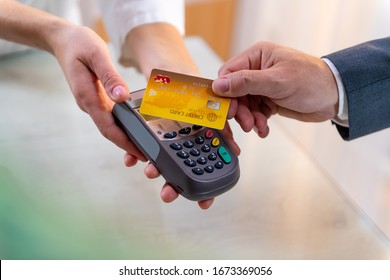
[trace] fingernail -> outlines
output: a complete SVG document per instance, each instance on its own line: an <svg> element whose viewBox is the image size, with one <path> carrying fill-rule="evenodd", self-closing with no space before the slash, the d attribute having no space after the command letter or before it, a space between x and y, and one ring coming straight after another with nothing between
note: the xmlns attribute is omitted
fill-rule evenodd
<svg viewBox="0 0 390 280"><path fill-rule="evenodd" d="M220 79L218 79L214 80L213 87L214 91L217 93L223 93L229 90L230 88L230 83L228 79L222 78Z"/></svg>
<svg viewBox="0 0 390 280"><path fill-rule="evenodd" d="M112 91L112 96L115 98L121 97L126 95L127 91L126 90L123 86L116 86Z"/></svg>

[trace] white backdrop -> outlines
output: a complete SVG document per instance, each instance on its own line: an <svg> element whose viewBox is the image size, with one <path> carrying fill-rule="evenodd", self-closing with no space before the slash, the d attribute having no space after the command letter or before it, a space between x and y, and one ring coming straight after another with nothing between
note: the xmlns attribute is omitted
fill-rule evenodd
<svg viewBox="0 0 390 280"><path fill-rule="evenodd" d="M232 55L260 40L267 40L286 45L317 55L321 55L365 41L376 38L390 36L390 1L385 0L262 0L238 0L237 16L232 45Z"/></svg>

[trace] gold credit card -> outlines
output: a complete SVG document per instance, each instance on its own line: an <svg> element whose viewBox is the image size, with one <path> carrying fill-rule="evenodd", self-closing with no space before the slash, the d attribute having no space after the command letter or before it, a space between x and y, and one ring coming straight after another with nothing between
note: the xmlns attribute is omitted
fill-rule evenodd
<svg viewBox="0 0 390 280"><path fill-rule="evenodd" d="M212 80L173 72L157 69L153 69L150 76L140 108L140 113L146 115L169 119L208 127L218 129L222 129L225 124L228 110L230 103L230 99L217 96L212 90Z"/></svg>

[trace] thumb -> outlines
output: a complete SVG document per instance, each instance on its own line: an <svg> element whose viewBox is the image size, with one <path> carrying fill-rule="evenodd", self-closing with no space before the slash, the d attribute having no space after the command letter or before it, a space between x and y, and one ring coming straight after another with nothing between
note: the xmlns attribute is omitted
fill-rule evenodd
<svg viewBox="0 0 390 280"><path fill-rule="evenodd" d="M129 90L127 85L119 74L110 60L101 60L95 64L93 70L95 74L100 81L111 100L115 102L122 102L130 98Z"/></svg>
<svg viewBox="0 0 390 280"><path fill-rule="evenodd" d="M222 76L214 80L212 84L212 88L214 92L218 95L226 97L237 97L244 96L249 94L254 95L263 95L267 96L272 89L273 79L270 74L269 76L268 70L242 70L234 72Z"/></svg>
<svg viewBox="0 0 390 280"><path fill-rule="evenodd" d="M212 84L212 88L215 93L222 96L227 97L238 97L246 95L252 92L253 85L254 81L253 80L254 78L252 74L253 70L242 70L226 74L214 80Z"/></svg>

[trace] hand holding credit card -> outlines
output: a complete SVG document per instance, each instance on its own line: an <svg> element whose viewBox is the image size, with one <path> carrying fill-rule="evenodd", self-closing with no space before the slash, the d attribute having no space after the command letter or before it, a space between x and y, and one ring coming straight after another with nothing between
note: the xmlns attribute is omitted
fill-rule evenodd
<svg viewBox="0 0 390 280"><path fill-rule="evenodd" d="M153 69L150 76L140 108L140 112L145 115L160 117L217 129L223 129L226 119L230 103L230 99L217 96L212 90L212 80L158 69Z"/></svg>

